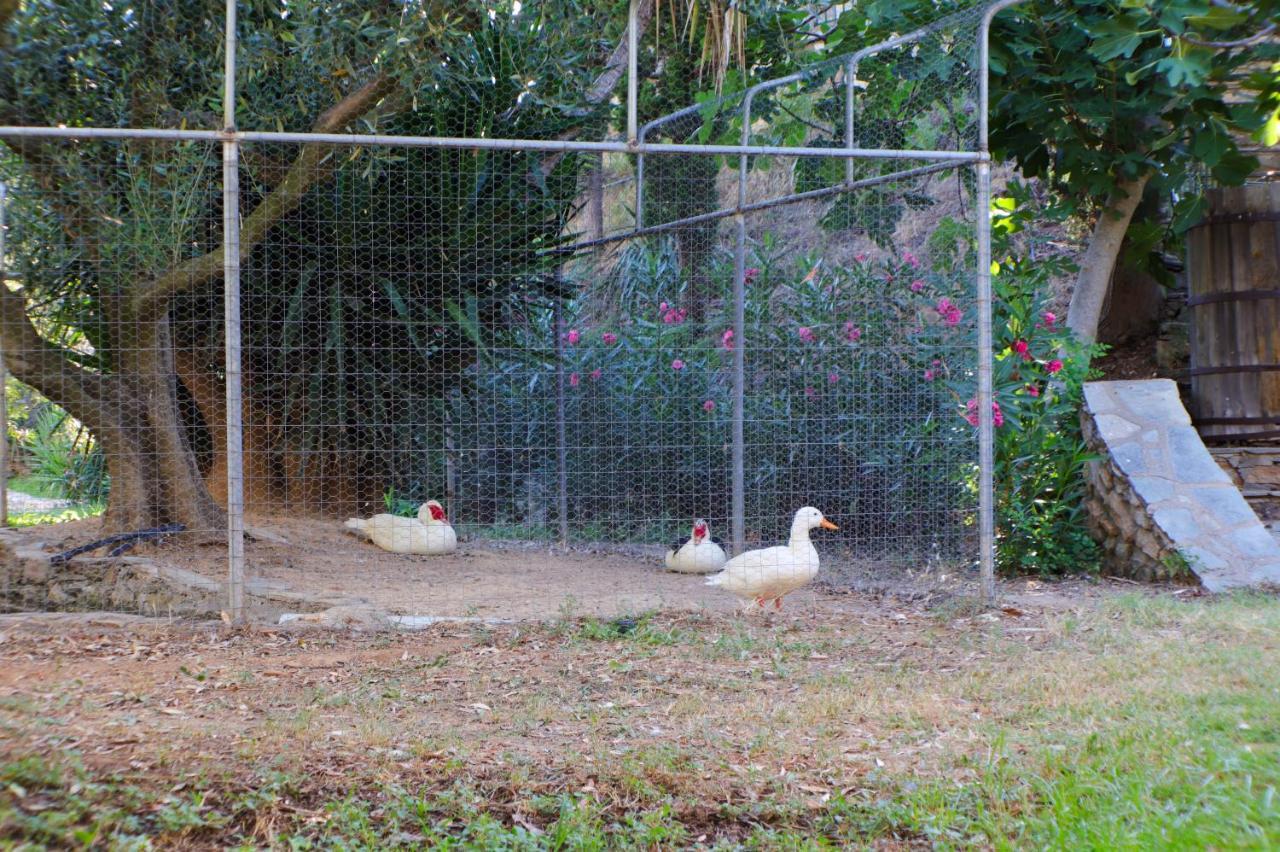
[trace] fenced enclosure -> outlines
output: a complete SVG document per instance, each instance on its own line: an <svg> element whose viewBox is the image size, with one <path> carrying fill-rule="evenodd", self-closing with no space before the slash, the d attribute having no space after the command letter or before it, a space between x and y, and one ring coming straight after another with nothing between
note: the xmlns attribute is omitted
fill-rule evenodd
<svg viewBox="0 0 1280 852"><path fill-rule="evenodd" d="M437 498L468 547L515 541L619 545L640 573L654 566L625 548L686 537L693 518L706 518L731 552L785 538L796 508L817 505L842 528L822 542L824 571L836 582L855 573L991 565L991 356L985 78L987 25L1001 5L967 9L882 44L687 105L640 97L637 28L650 5L634 2L628 30L630 68L612 83L553 77L557 46L540 9L515 5L489 14L437 70L408 81L344 70L330 81L337 103L296 103L263 81L272 63L261 33L227 6L226 77L187 76L185 98L222 105L224 127L57 127L65 118L12 83L3 169L8 201L0 332L7 369L87 430L110 477L99 476L107 532L169 532L229 563L230 615L242 615L245 578L271 577L281 554L246 552L244 530L306 519L327 531L349 516L408 513ZM8 607L57 605L45 587L5 590ZM411 567L448 578L454 565L427 560ZM356 589L371 579L352 566L343 581ZM217 38L204 17L194 29Z"/></svg>

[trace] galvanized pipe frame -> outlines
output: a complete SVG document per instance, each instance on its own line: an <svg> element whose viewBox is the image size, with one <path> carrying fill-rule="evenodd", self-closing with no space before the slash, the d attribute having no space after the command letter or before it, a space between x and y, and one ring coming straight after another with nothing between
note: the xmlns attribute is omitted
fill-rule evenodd
<svg viewBox="0 0 1280 852"><path fill-rule="evenodd" d="M732 217L740 213L751 213L802 202L816 200L878 185L963 167L963 164L944 162L893 172L875 177L798 193L793 193L744 205L721 209L652 225L632 229L548 250L547 255L571 254L608 244L627 241L684 227Z"/></svg>
<svg viewBox="0 0 1280 852"><path fill-rule="evenodd" d="M479 150L533 151L555 153L634 153L779 156L947 161L961 163L977 162L984 156L976 152L900 149L843 149L756 145L752 146L604 141L468 138L462 137L428 137L379 134L192 130L152 128L42 127L0 125L0 138L103 139L138 139L162 141L186 141L255 143L317 144L348 147L366 146Z"/></svg>
<svg viewBox="0 0 1280 852"><path fill-rule="evenodd" d="M740 551L744 537L744 459L743 432L745 369L745 213L874 184L847 180L845 185L811 193L801 193L752 205L746 205L746 175L750 156L833 157L847 160L849 178L854 159L897 159L935 161L933 170L973 163L978 173L977 272L978 333L979 483L980 568L984 601L994 603L994 535L991 288L990 275L990 162L988 135L990 26L995 14L1022 1L1002 0L986 8L979 27L979 151L871 149L853 147L853 104L857 65L863 58L917 40L944 25L946 20L857 52L849 60L846 85L846 147L835 149L750 144L750 105L756 93L804 78L805 72L752 86L744 97L741 145L648 143L645 138L650 129L701 109L694 105L638 127L636 117L638 86L636 12L638 0L632 0L628 26L627 140L593 142L569 140L481 139L363 134L239 131L235 124L236 0L226 0L224 122L222 130L0 126L0 136L76 139L139 139L218 142L223 146L224 294L227 442L228 613L233 620L243 620L245 583L240 305L240 232L238 166L239 145L248 142L560 152L628 153L637 155L636 229L615 239L626 239L704 220L701 216L645 229L643 222L643 160L645 153L739 156L738 206L707 218L735 217L734 329L735 333L733 429L733 545ZM883 182L925 172L919 169L886 176L876 182ZM0 248L3 244L3 221L0 217Z"/></svg>
<svg viewBox="0 0 1280 852"><path fill-rule="evenodd" d="M985 9L978 31L979 105L979 152L983 155L977 165L978 214L977 231L978 376L979 462L979 562L982 598L987 605L995 606L997 597L995 578L994 424L993 349L993 300L991 280L991 183L989 147L989 44L990 28L996 14L1024 0L998 0Z"/></svg>
<svg viewBox="0 0 1280 852"><path fill-rule="evenodd" d="M0 527L8 526L9 520L8 489L10 460L9 455L7 389L7 368L2 354L0 354L0 423L3 427L0 437ZM0 287L7 286L6 249L6 233L8 193L7 184L0 180Z"/></svg>
<svg viewBox="0 0 1280 852"><path fill-rule="evenodd" d="M241 316L240 289L239 141L234 137L223 140L223 224L225 371L227 472L228 604L231 621L238 623L244 620L245 563ZM236 0L226 0L224 94L224 133L234 134L236 123Z"/></svg>

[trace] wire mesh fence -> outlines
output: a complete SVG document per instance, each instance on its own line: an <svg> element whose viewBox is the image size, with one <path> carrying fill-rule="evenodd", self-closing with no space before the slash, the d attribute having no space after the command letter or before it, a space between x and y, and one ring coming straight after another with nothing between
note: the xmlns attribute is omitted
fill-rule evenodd
<svg viewBox="0 0 1280 852"><path fill-rule="evenodd" d="M320 535L378 513L412 519L429 499L471 550L514 541L615 546L642 573L661 563L662 543L687 537L693 518L706 519L731 553L786 539L797 508L816 505L841 528L823 541L823 569L833 582L930 565L948 571L979 558L981 234L980 136L983 9L971 9L884 44L688 106L648 94L636 106L636 143L615 142L626 118L599 77L561 68L556 39L518 22L519 8L477 21L435 74L405 79L340 67L330 74L338 104L261 81L289 62L265 50L291 26L287 16L261 32L240 21L240 134L157 131L158 138L95 138L87 131L0 130L10 150L0 167L9 192L1 337L12 376L10 427L24 465L61 439L64 470L61 491L87 514L103 513L106 532L173 537L142 578L90 582L125 562L80 560L80 586L53 570L7 569L4 608L97 607L161 611L156 562L185 571L186 589L227 582L226 562L252 579L307 578L306 552L342 553L358 565L369 544ZM223 82L202 70L167 98L214 102ZM49 105L13 95L12 124L54 124ZM57 546L84 544L104 528L91 519L66 527ZM246 518L252 529L246 564L222 545ZM295 557L256 546L287 520ZM218 31L199 15L171 22L211 44ZM369 567L392 592L404 567ZM121 110L98 106L96 121L123 127ZM239 241L238 263L225 263L229 234ZM451 563L425 561L413 570L451 572ZM122 51L141 36L122 21ZM380 580L353 572L347 589ZM45 42L75 34L49 25ZM397 607L423 612L430 596ZM679 69L651 67L649 81Z"/></svg>

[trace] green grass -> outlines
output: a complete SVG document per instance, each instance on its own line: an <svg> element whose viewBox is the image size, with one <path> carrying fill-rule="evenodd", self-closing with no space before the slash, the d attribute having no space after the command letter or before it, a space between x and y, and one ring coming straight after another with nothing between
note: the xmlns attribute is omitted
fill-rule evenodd
<svg viewBox="0 0 1280 852"><path fill-rule="evenodd" d="M8 479L8 489L35 497L46 498L58 498L55 487L47 479L32 475L26 475Z"/></svg>
<svg viewBox="0 0 1280 852"><path fill-rule="evenodd" d="M943 849L1186 850L1280 848L1280 599L1259 595L1230 596L1205 602L1133 595L1049 617L1038 627L1048 638L1034 647L1015 632L952 635L944 641L973 641L988 662L953 674L937 674L928 658L887 668L862 643L849 645L844 671L802 667L819 648L827 661L841 653L836 636L823 629L795 635L755 627L726 632L723 623L676 622L648 613L626 619L565 621L551 628L543 652L581 660L595 648L620 680L653 656L677 655L684 672L715 658L750 659L783 671L798 691L763 711L750 694L719 689L716 699L764 737L740 742L710 729L695 738L664 736L615 754L611 738L627 724L623 715L606 715L582 728L594 737L581 753L593 756L602 797L566 788L554 765L525 756L505 787L485 788L472 778L465 760L429 783L342 780L326 785L259 769L249 784L187 779L187 766L145 787L119 778L96 778L73 762L64 766L42 754L0 766L0 848L17 841L58 848L141 848L195 842L261 848L260 825L271 824L274 849L667 849L671 848L846 849L902 840ZM944 737L944 745L898 767L873 767L825 798L776 780L792 756L820 768L824 736L841 743L845 728L878 724L891 736ZM371 723L393 725L402 696L380 675L381 700L366 707ZM716 796L726 765L759 763L736 787L753 795ZM710 709L694 698L659 723L673 731L682 713L691 712L695 732ZM542 708L553 717L576 683L572 677ZM958 702L982 708L982 714L937 712L937 705ZM482 739L458 744L483 749Z"/></svg>
<svg viewBox="0 0 1280 852"><path fill-rule="evenodd" d="M13 527L23 527L77 520L101 515L105 510L105 504L78 504L54 509L16 513L11 513L9 517L9 525ZM41 498L60 499L55 487L44 478L32 475L11 478L8 482L9 489L29 496Z"/></svg>
<svg viewBox="0 0 1280 852"><path fill-rule="evenodd" d="M105 504L90 504L73 506L45 511L37 511L14 514L9 515L9 525L13 527L26 527L70 521L80 520L87 517L98 517L105 511Z"/></svg>

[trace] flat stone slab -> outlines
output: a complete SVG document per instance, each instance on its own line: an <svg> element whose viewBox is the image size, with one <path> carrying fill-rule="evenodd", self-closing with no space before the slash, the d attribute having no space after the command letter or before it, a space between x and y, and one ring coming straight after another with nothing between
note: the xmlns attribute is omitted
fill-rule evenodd
<svg viewBox="0 0 1280 852"><path fill-rule="evenodd" d="M1243 587L1280 584L1280 545L1263 524L1231 478L1212 457L1193 427L1172 380L1090 382L1085 384L1085 430L1096 450L1106 456L1102 463L1111 469L1112 490L1126 494L1121 508L1105 494L1094 494L1093 515L1105 514L1115 529L1151 531L1150 538L1139 535L1145 548L1112 546L1109 551L1161 563L1183 561L1206 589L1214 592ZM1106 486L1095 470L1090 486L1096 493Z"/></svg>

